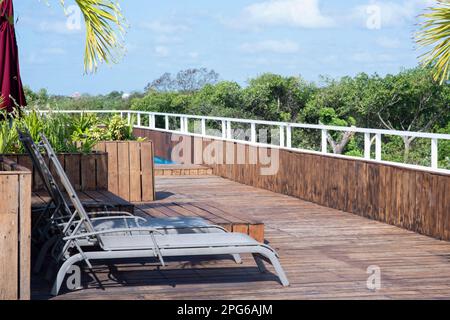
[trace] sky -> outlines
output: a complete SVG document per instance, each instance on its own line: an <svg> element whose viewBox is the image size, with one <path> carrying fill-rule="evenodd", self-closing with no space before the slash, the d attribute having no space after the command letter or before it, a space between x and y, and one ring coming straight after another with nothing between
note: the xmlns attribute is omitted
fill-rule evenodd
<svg viewBox="0 0 450 320"><path fill-rule="evenodd" d="M142 91L147 84L166 72L174 73L189 68L203 67L217 71L220 75L221 80L235 81L242 85L250 78L266 72L271 72L287 76L301 76L310 81L320 81L320 76L339 77L356 74L360 72L384 74L397 72L417 65L419 53L412 38L417 30L418 15L436 1L430 0L215 0L137 0L119 1L128 25L124 41L127 52L117 64L102 65L95 75L86 75L83 68L84 32L79 12L72 10L73 1L66 0L66 13L58 0L14 0L16 15L16 27L20 56L22 81L33 89L46 88L50 93L70 95L76 93L104 94L115 90L125 92Z"/></svg>

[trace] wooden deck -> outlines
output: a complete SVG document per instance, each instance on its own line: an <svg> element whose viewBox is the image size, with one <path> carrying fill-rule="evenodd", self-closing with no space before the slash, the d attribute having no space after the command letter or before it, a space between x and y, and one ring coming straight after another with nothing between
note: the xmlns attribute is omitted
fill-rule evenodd
<svg viewBox="0 0 450 320"><path fill-rule="evenodd" d="M155 165L155 176L184 176L211 175L213 174L213 169L208 167L197 165L180 165L177 164L173 165Z"/></svg>
<svg viewBox="0 0 450 320"><path fill-rule="evenodd" d="M273 274L260 274L250 257L244 256L244 264L239 266L228 260L169 261L169 267L160 269L151 265L124 263L117 266L99 266L94 269L103 286L103 290L88 274L83 281L88 281L87 288L76 292L64 293L55 299L357 299L418 299L450 299L450 243L436 240L395 227L293 198L243 185L213 176L157 177L158 204L178 203L183 204L198 203L218 208L223 208L244 220L250 219L264 221L267 242L280 252L281 262L291 282L290 288L282 288ZM367 289L367 268L374 265L381 268L381 290L375 292ZM33 278L32 293L35 299L48 299L49 286L43 279ZM141 210L145 210L146 205L140 205Z"/></svg>

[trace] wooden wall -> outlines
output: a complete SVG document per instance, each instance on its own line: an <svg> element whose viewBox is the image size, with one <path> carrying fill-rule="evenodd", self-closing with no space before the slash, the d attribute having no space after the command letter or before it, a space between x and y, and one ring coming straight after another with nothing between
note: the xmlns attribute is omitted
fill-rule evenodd
<svg viewBox="0 0 450 320"><path fill-rule="evenodd" d="M154 178L153 151L153 142L144 142L129 141L125 142L105 142L99 143L95 149L101 152L106 152L108 156L107 163L108 180L107 185L108 191L114 193L125 200L133 202L141 202L154 201L156 197L155 195Z"/></svg>
<svg viewBox="0 0 450 320"><path fill-rule="evenodd" d="M18 166L11 167L8 162L0 164L0 300L30 300L30 275L31 211L31 186L32 174L25 168Z"/></svg>
<svg viewBox="0 0 450 320"><path fill-rule="evenodd" d="M229 165L221 164L211 165L214 174L244 184L292 196L321 205L356 214L371 219L383 222L436 238L450 241L450 175L404 168L393 165L381 164L363 160L341 159L329 156L280 150L279 157L279 170L275 175L261 176L261 165L244 164ZM137 130L136 134L148 138L154 142L156 155L170 160L170 152L179 138L172 139L171 134L147 130ZM254 147L245 146L246 159L251 152L257 154L259 150ZM211 142L204 141L192 144L203 149ZM228 148L236 153L237 143L229 143ZM187 141L194 141L200 138L186 137Z"/></svg>

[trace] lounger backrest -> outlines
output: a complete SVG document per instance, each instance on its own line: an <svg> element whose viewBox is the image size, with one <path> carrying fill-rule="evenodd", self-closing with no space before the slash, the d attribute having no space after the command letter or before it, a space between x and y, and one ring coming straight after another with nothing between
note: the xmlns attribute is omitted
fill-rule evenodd
<svg viewBox="0 0 450 320"><path fill-rule="evenodd" d="M25 129L25 132L18 128L17 131L19 135L19 139L23 146L25 150L29 155L32 161L34 167L37 171L43 183L45 188L49 194L54 204L59 212L56 213L61 216L67 218L71 218L71 212L57 183L50 171L45 160L31 136L27 129Z"/></svg>
<svg viewBox="0 0 450 320"><path fill-rule="evenodd" d="M76 213L83 222L87 231L87 232L91 233L95 231L92 222L76 192L65 172L51 145L48 141L44 134L41 134L42 143L45 150L49 158L51 163L53 164L63 186L68 195L71 202L75 209ZM100 241L102 239L97 239Z"/></svg>

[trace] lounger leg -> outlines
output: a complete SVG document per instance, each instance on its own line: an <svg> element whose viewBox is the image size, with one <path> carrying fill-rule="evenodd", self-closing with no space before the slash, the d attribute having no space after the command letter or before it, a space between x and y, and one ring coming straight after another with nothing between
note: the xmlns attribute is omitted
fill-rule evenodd
<svg viewBox="0 0 450 320"><path fill-rule="evenodd" d="M64 263L59 270L51 293L53 296L57 296L60 290L62 284L68 271L71 267L74 264L83 260L82 254L78 254L71 257L67 260Z"/></svg>
<svg viewBox="0 0 450 320"><path fill-rule="evenodd" d="M243 263L241 258L239 254L233 254L233 257L236 263L237 264L241 264Z"/></svg>
<svg viewBox="0 0 450 320"><path fill-rule="evenodd" d="M266 267L262 258L257 254L253 254L253 257L257 265L260 272L263 273L267 273L268 271Z"/></svg>
<svg viewBox="0 0 450 320"><path fill-rule="evenodd" d="M58 238L58 236L53 236L55 237L50 238L42 247L40 251L34 267L33 270L34 273L38 273L41 271L43 264L48 252L53 245L57 242Z"/></svg>
<svg viewBox="0 0 450 320"><path fill-rule="evenodd" d="M260 254L269 259L275 270L280 280L281 284L285 287L289 286L289 282L285 273L279 261L279 260L274 252L266 248L261 248Z"/></svg>

